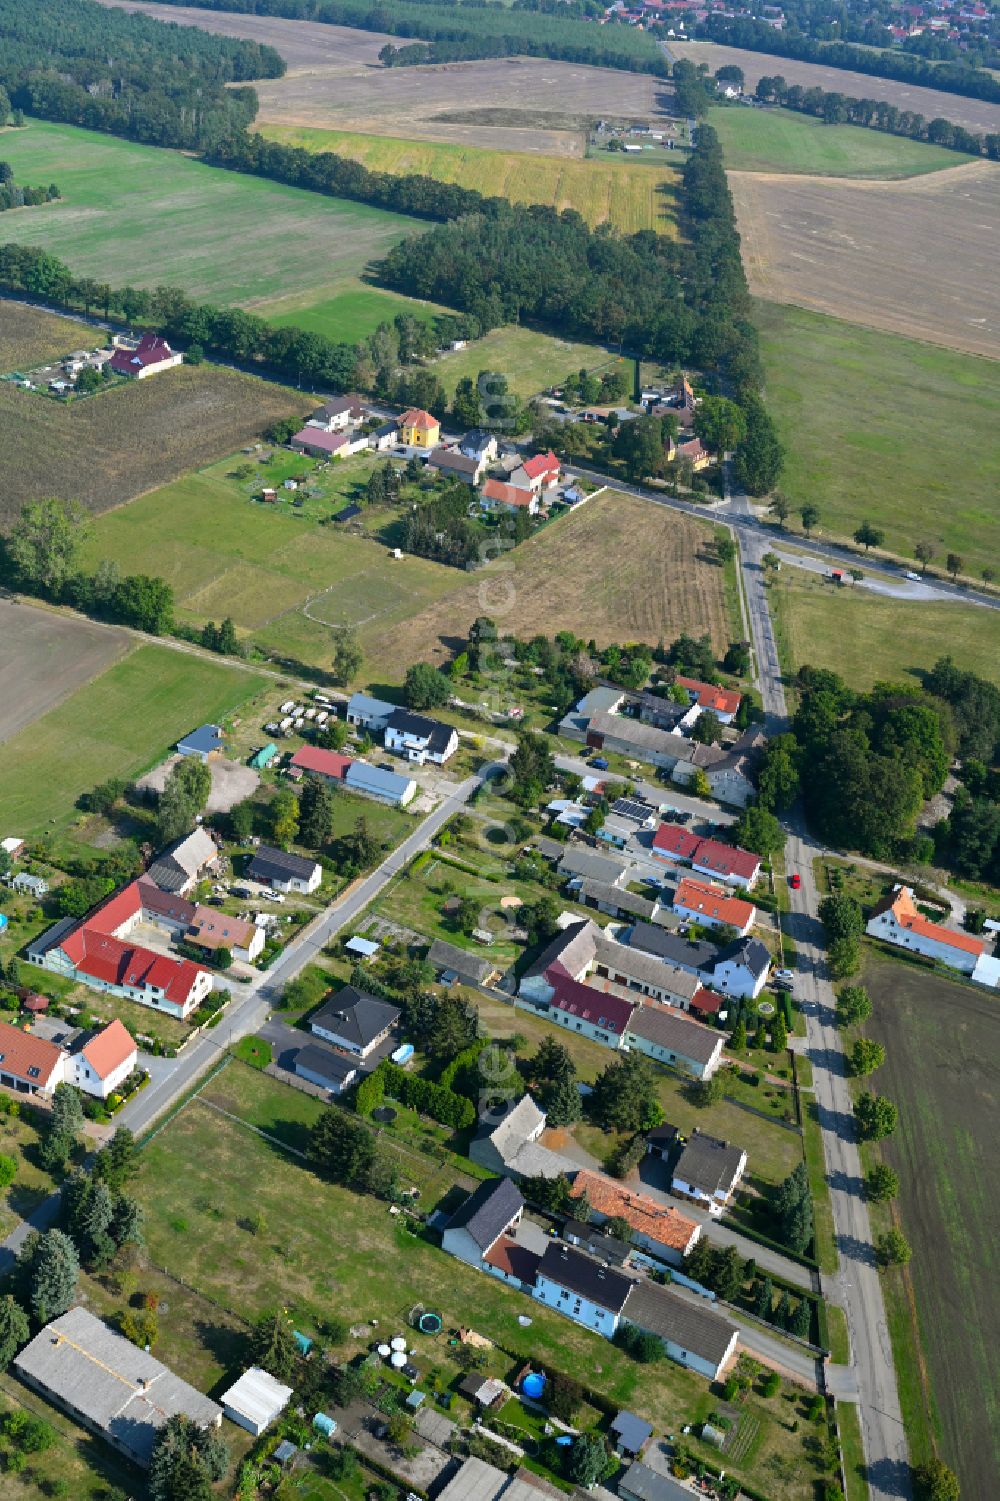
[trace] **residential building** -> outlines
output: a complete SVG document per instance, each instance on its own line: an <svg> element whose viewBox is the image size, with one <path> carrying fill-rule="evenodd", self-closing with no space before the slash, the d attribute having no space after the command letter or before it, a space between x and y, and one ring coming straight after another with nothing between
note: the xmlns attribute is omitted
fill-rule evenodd
<svg viewBox="0 0 1000 1501"><path fill-rule="evenodd" d="M311 421L324 427L331 432L348 430L364 422L366 411L358 395L346 395L328 400L314 415Z"/></svg>
<svg viewBox="0 0 1000 1501"><path fill-rule="evenodd" d="M630 867L627 861L620 860L609 854L594 852L582 846L574 845L563 846L557 866L561 874L568 878L576 877L599 881L610 885L623 886Z"/></svg>
<svg viewBox="0 0 1000 1501"><path fill-rule="evenodd" d="M692 468L695 473L701 472L713 462L713 457L704 447L698 435L682 439L675 444L673 457L679 460L686 460L691 463Z"/></svg>
<svg viewBox="0 0 1000 1501"><path fill-rule="evenodd" d="M351 695L345 711L348 725L379 733L384 731L391 717L399 706L384 700L380 700L360 692L356 692Z"/></svg>
<svg viewBox="0 0 1000 1501"><path fill-rule="evenodd" d="M385 727L384 740L385 748L403 756L408 760L421 765L427 763L444 764L458 749L458 734L452 727L434 719L406 709L396 708Z"/></svg>
<svg viewBox="0 0 1000 1501"><path fill-rule="evenodd" d="M225 733L219 725L205 724L194 730L177 742L176 750L183 757L192 757L205 762L222 757L225 744Z"/></svg>
<svg viewBox="0 0 1000 1501"><path fill-rule="evenodd" d="M322 879L322 867L315 860L263 845L256 852L247 869L247 874L250 879L266 885L279 892L293 891L308 894L317 889Z"/></svg>
<svg viewBox="0 0 1000 1501"><path fill-rule="evenodd" d="M114 1331L88 1311L78 1305L45 1326L14 1358L14 1371L23 1382L140 1467L148 1468L158 1431L173 1415L184 1415L203 1429L221 1426L222 1409L175 1374L152 1355Z"/></svg>
<svg viewBox="0 0 1000 1501"><path fill-rule="evenodd" d="M175 352L164 338L153 334L144 334L133 347L127 347L124 341L117 347L109 362L110 368L115 375L125 376L139 380L183 364L183 354Z"/></svg>
<svg viewBox="0 0 1000 1501"><path fill-rule="evenodd" d="M319 777L328 782L342 783L352 762L352 758L336 752L305 744L295 752L290 762L291 766Z"/></svg>
<svg viewBox="0 0 1000 1501"><path fill-rule="evenodd" d="M207 830L200 825L189 834L167 846L155 859L146 873L146 878L162 891L184 896L192 889L218 858L218 849Z"/></svg>
<svg viewBox="0 0 1000 1501"><path fill-rule="evenodd" d="M348 790L359 795L366 796L389 805L403 807L413 800L418 790L417 784L412 778L374 766L362 760L354 760L347 769L344 780Z"/></svg>
<svg viewBox="0 0 1000 1501"><path fill-rule="evenodd" d="M660 909L656 900L647 899L625 888L592 879L582 879L576 894L581 905L594 908L607 915L620 918L638 918L650 922Z"/></svg>
<svg viewBox="0 0 1000 1501"><path fill-rule="evenodd" d="M479 428L468 431L462 438L458 446L461 452L467 456L477 460L486 465L496 460L498 453L498 444L495 435L486 429Z"/></svg>
<svg viewBox="0 0 1000 1501"><path fill-rule="evenodd" d="M320 1043L313 1043L298 1049L292 1060L292 1071L299 1077L337 1096L350 1086L357 1077L358 1069L356 1061Z"/></svg>
<svg viewBox="0 0 1000 1501"><path fill-rule="evenodd" d="M634 1284L633 1278L618 1270L607 1267L563 1242L551 1241L537 1268L534 1295L537 1300L559 1311L575 1322L611 1338L617 1328Z"/></svg>
<svg viewBox="0 0 1000 1501"><path fill-rule="evenodd" d="M121 1087L137 1066L138 1052L134 1039L122 1022L117 1017L99 1031L91 1033L67 1057L65 1069L65 1080L83 1091L104 1100Z"/></svg>
<svg viewBox="0 0 1000 1501"><path fill-rule="evenodd" d="M637 1281L633 1288L624 1311L624 1318L638 1327L661 1338L669 1358L711 1380L718 1380L730 1362L737 1346L739 1331L736 1326L702 1300L647 1281Z"/></svg>
<svg viewBox="0 0 1000 1501"><path fill-rule="evenodd" d="M486 466L486 461L466 454L457 447L438 446L432 450L426 463L429 467L445 478L459 480L471 486L477 485Z"/></svg>
<svg viewBox="0 0 1000 1501"><path fill-rule="evenodd" d="M561 465L555 454L550 450L545 454L531 457L513 471L510 477L510 482L515 488L528 489L540 493L557 485L561 475Z"/></svg>
<svg viewBox="0 0 1000 1501"><path fill-rule="evenodd" d="M651 855L656 860L669 865L691 862L702 841L701 837L693 833L682 825L663 822L656 829L651 846Z"/></svg>
<svg viewBox="0 0 1000 1501"><path fill-rule="evenodd" d="M501 1238L512 1236L523 1216L524 1200L518 1188L510 1178L502 1177L484 1180L450 1218L443 1232L442 1246L445 1251L469 1265L479 1268L487 1254Z"/></svg>
<svg viewBox="0 0 1000 1501"><path fill-rule="evenodd" d="M758 879L762 863L760 855L711 839L704 839L690 832L681 825L661 823L654 834L651 852L654 858L667 864L690 864L696 872L746 890L753 889Z"/></svg>
<svg viewBox="0 0 1000 1501"><path fill-rule="evenodd" d="M646 946L622 943L587 919L568 924L525 971L519 983L519 994L535 1003L557 1009L563 1014L551 1018L599 1041L607 1040L603 1033L615 1033L611 1046L621 1046L622 1028L635 1006L646 1000L687 1009L700 986L700 978L675 965L666 963ZM641 923L634 926L655 933L661 931ZM576 1025L577 1019L592 1026Z"/></svg>
<svg viewBox="0 0 1000 1501"><path fill-rule="evenodd" d="M383 999L346 985L328 997L320 1009L311 1016L309 1023L311 1033L364 1060L385 1041L401 1015L399 1009Z"/></svg>
<svg viewBox="0 0 1000 1501"><path fill-rule="evenodd" d="M728 724L734 719L739 709L742 697L738 691L724 688L685 676L678 675L674 680L676 686L683 688L688 694L692 702L697 703L701 709L713 712L722 724Z"/></svg>
<svg viewBox="0 0 1000 1501"><path fill-rule="evenodd" d="M222 1411L231 1421L255 1436L259 1436L279 1417L291 1398L292 1388L278 1381L261 1367L253 1366L243 1373L238 1379L221 1397Z"/></svg>
<svg viewBox="0 0 1000 1501"><path fill-rule="evenodd" d="M722 1034L682 1015L676 1010L659 1006L646 1005L636 1010L626 1028L624 1046L629 1050L636 1050L657 1061L680 1069L698 1079L708 1079L717 1071L721 1058L724 1040Z"/></svg>
<svg viewBox="0 0 1000 1501"><path fill-rule="evenodd" d="M591 1219L599 1225L614 1217L627 1221L632 1233L631 1244L677 1266L701 1237L701 1225L673 1207L665 1207L647 1195L630 1189L604 1175L582 1168L574 1176L571 1196L578 1198L584 1194L591 1207Z"/></svg>
<svg viewBox="0 0 1000 1501"><path fill-rule="evenodd" d="M332 431L309 422L290 439L289 446L296 452L320 459L327 458L346 458L369 447L368 437L357 437L346 431Z"/></svg>
<svg viewBox="0 0 1000 1501"><path fill-rule="evenodd" d="M402 414L399 420L402 441L404 445L431 450L438 444L440 437L440 423L433 415L421 409L409 409Z"/></svg>
<svg viewBox="0 0 1000 1501"><path fill-rule="evenodd" d="M629 948L653 955L671 966L695 977L702 984L711 978L711 972L719 952L715 945L703 940L692 940L686 936L646 922L637 922L620 937L620 941Z"/></svg>
<svg viewBox="0 0 1000 1501"><path fill-rule="evenodd" d="M718 1218L729 1204L746 1168L748 1154L739 1147L701 1132L696 1128L686 1142L673 1170L671 1191L676 1195L690 1199Z"/></svg>
<svg viewBox="0 0 1000 1501"><path fill-rule="evenodd" d="M368 435L368 443L370 448L378 452L385 452L400 443L400 428L398 420L392 419L383 423Z"/></svg>
<svg viewBox="0 0 1000 1501"><path fill-rule="evenodd" d="M458 983L480 988L491 985L499 976L496 962L487 957L481 957L457 946L436 938L429 948L427 958L444 984Z"/></svg>
<svg viewBox="0 0 1000 1501"><path fill-rule="evenodd" d="M486 1113L481 1119L479 1128L469 1147L469 1156L474 1162L498 1174L507 1173L521 1148L527 1144L536 1143L544 1130L546 1117L530 1094L524 1094L518 1101L507 1104L495 1113Z"/></svg>
<svg viewBox="0 0 1000 1501"><path fill-rule="evenodd" d="M678 884L673 901L673 910L681 916L707 927L732 927L743 937L747 934L755 922L756 908L750 903L732 896L722 889L705 882L685 877Z"/></svg>
<svg viewBox="0 0 1000 1501"><path fill-rule="evenodd" d="M613 1266L624 1267L632 1255L632 1245L605 1232L594 1221L582 1222L572 1218L563 1222L561 1234L566 1242Z"/></svg>
<svg viewBox="0 0 1000 1501"><path fill-rule="evenodd" d="M20 1093L47 1096L65 1079L65 1051L56 1044L35 1036L5 1022L0 1022L0 1085Z"/></svg>
<svg viewBox="0 0 1000 1501"><path fill-rule="evenodd" d="M712 973L713 983L729 997L754 998L760 995L767 981L771 965L771 956L765 945L754 937L744 937L735 941L719 952Z"/></svg>
<svg viewBox="0 0 1000 1501"><path fill-rule="evenodd" d="M236 961L253 964L265 946L265 930L250 921L222 913L215 907L197 906L185 940L212 955L226 949Z"/></svg>
<svg viewBox="0 0 1000 1501"><path fill-rule="evenodd" d="M8 883L15 892L27 895L39 900L49 893L49 883L43 878L23 872L18 872L8 878Z"/></svg>
<svg viewBox="0 0 1000 1501"><path fill-rule="evenodd" d="M537 491L526 486L522 487L488 477L482 485L480 492L480 504L484 510L506 510L510 511L525 510L531 515L536 515L540 507L539 497Z"/></svg>
<svg viewBox="0 0 1000 1501"><path fill-rule="evenodd" d="M620 1048L631 1018L636 1009L636 1004L577 981L556 962L546 969L546 977L553 985L553 992L549 1000L549 1018L560 1025L590 1039L615 1048Z"/></svg>
<svg viewBox="0 0 1000 1501"><path fill-rule="evenodd" d="M690 1501L692 1491L670 1477L652 1469L636 1459L618 1481L618 1495L625 1501Z"/></svg>
<svg viewBox="0 0 1000 1501"><path fill-rule="evenodd" d="M869 935L940 962L965 974L972 976L981 958L988 954L989 946L984 940L967 933L951 929L927 919L919 912L912 888L896 884L890 894L877 905L865 929Z"/></svg>

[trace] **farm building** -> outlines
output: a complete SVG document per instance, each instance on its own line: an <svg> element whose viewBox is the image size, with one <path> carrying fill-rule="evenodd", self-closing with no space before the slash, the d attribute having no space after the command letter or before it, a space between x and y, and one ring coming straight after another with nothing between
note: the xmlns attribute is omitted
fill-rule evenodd
<svg viewBox="0 0 1000 1501"><path fill-rule="evenodd" d="M247 869L248 878L269 886L279 892L293 891L308 894L317 889L322 879L322 867L315 860L267 846L261 846L256 852Z"/></svg>
<svg viewBox="0 0 1000 1501"><path fill-rule="evenodd" d="M438 446L431 452L427 461L428 467L444 477L460 480L471 486L478 484L486 463L485 459L467 455L458 448Z"/></svg>
<svg viewBox="0 0 1000 1501"><path fill-rule="evenodd" d="M434 939L426 956L443 982L449 984L458 982L476 987L482 987L491 984L498 974L494 961L474 954L440 939Z"/></svg>
<svg viewBox="0 0 1000 1501"><path fill-rule="evenodd" d="M356 692L351 695L346 708L346 718L349 725L379 732L383 731L398 706L387 701L378 699L360 692Z"/></svg>
<svg viewBox="0 0 1000 1501"><path fill-rule="evenodd" d="M385 422L369 434L368 440L369 446L374 451L381 452L390 449L400 442L400 428L397 420L393 419Z"/></svg>
<svg viewBox="0 0 1000 1501"><path fill-rule="evenodd" d="M347 457L368 447L368 438L357 438L345 431L331 431L308 422L304 427L291 438L289 445L293 451L316 458Z"/></svg>
<svg viewBox="0 0 1000 1501"><path fill-rule="evenodd" d="M287 1405L293 1389L278 1381L262 1368L254 1366L245 1371L234 1384L221 1397L222 1410L229 1419L255 1436L259 1436L276 1420Z"/></svg>
<svg viewBox="0 0 1000 1501"><path fill-rule="evenodd" d="M190 834L169 845L158 855L146 873L149 880L163 891L183 896L194 887L205 871L218 857L218 851L206 828L199 827Z"/></svg>
<svg viewBox="0 0 1000 1501"><path fill-rule="evenodd" d="M628 1188L602 1174L582 1168L574 1177L572 1191L573 1199L585 1195L591 1207L593 1221L599 1225L612 1218L623 1219L631 1228L633 1244L678 1266L701 1237L701 1225L673 1207L664 1207L647 1195Z"/></svg>
<svg viewBox="0 0 1000 1501"><path fill-rule="evenodd" d="M222 729L219 725L206 724L193 731L177 743L176 750L182 756L191 756L205 762L223 755L225 736Z"/></svg>
<svg viewBox="0 0 1000 1501"><path fill-rule="evenodd" d="M152 1356L110 1328L83 1307L75 1307L45 1326L14 1360L14 1369L21 1380L139 1466L148 1469L157 1432L173 1414L183 1414L204 1428L221 1426L222 1409Z"/></svg>
<svg viewBox="0 0 1000 1501"><path fill-rule="evenodd" d="M134 347L128 347L124 342L118 345L110 361L110 368L114 374L140 380L157 373L183 364L183 355L174 351L164 338L153 334L145 334Z"/></svg>
<svg viewBox="0 0 1000 1501"><path fill-rule="evenodd" d="M372 765L360 760L351 762L345 774L345 784L350 791L394 806L405 807L417 793L417 784L413 779Z"/></svg>
<svg viewBox="0 0 1000 1501"><path fill-rule="evenodd" d="M339 753L312 746L302 746L291 758L291 766L318 776L327 781L342 782L352 762L352 758Z"/></svg>

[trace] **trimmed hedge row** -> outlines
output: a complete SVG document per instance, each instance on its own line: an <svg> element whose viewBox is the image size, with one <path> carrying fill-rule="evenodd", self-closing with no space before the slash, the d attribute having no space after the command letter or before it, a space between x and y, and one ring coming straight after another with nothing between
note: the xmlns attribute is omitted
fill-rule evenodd
<svg viewBox="0 0 1000 1501"><path fill-rule="evenodd" d="M382 1073L385 1092L401 1103L457 1130L467 1129L475 1124L476 1112L471 1101L449 1089L410 1074L400 1066L384 1060L376 1071Z"/></svg>

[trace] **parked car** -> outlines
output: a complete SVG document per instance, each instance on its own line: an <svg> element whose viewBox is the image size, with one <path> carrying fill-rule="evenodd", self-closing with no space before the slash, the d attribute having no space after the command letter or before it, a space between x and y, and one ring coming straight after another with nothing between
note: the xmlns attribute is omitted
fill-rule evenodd
<svg viewBox="0 0 1000 1501"><path fill-rule="evenodd" d="M794 972L787 968L780 968L775 971L775 978L780 980L793 981L795 977Z"/></svg>
<svg viewBox="0 0 1000 1501"><path fill-rule="evenodd" d="M789 883L792 889L799 889L801 886L801 877L799 873L793 873L790 878Z"/></svg>
<svg viewBox="0 0 1000 1501"><path fill-rule="evenodd" d="M913 570L907 570L904 575L906 579L919 582L921 581L921 575Z"/></svg>
<svg viewBox="0 0 1000 1501"><path fill-rule="evenodd" d="M607 759L602 757L592 757L588 764L594 768L600 770L605 770L609 769L609 763Z"/></svg>

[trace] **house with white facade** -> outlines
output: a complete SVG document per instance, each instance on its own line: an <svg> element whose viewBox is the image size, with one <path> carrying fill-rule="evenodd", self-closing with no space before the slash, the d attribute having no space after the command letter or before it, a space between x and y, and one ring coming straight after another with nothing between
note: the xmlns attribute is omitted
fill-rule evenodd
<svg viewBox="0 0 1000 1501"><path fill-rule="evenodd" d="M643 1280L634 1285L624 1309L623 1320L661 1339L670 1358L712 1381L720 1379L736 1352L740 1331L728 1319L705 1302L685 1297L668 1287Z"/></svg>
<svg viewBox="0 0 1000 1501"><path fill-rule="evenodd" d="M968 933L947 928L922 916L918 910L912 888L898 884L889 895L878 904L865 929L870 936L938 961L972 977L981 959L988 954L988 944L982 939Z"/></svg>
<svg viewBox="0 0 1000 1501"><path fill-rule="evenodd" d="M355 1056L365 1059L385 1041L401 1015L399 1009L383 999L346 985L330 996L308 1022L313 1034Z"/></svg>
<svg viewBox="0 0 1000 1501"><path fill-rule="evenodd" d="M250 879L270 886L274 890L282 893L291 891L309 894L317 889L322 879L322 867L317 861L275 848L261 845L247 868L247 874Z"/></svg>
<svg viewBox="0 0 1000 1501"><path fill-rule="evenodd" d="M383 732L398 706L385 700L381 700L360 692L355 692L351 696L346 707L345 716L348 724L358 728L377 733Z"/></svg>
<svg viewBox="0 0 1000 1501"><path fill-rule="evenodd" d="M551 1241L537 1268L534 1295L536 1299L578 1323L611 1338L616 1331L633 1285L633 1278L593 1259L563 1242Z"/></svg>
<svg viewBox="0 0 1000 1501"><path fill-rule="evenodd" d="M510 1178L502 1177L483 1181L451 1217L442 1234L442 1249L469 1265L505 1280L522 1281L506 1270L511 1254L504 1243L513 1241L524 1212L524 1200L517 1186ZM502 1264L494 1266L487 1258L496 1247L505 1254L494 1259Z"/></svg>
<svg viewBox="0 0 1000 1501"><path fill-rule="evenodd" d="M405 709L395 708L385 727L384 744L386 749L402 756L409 761L421 765L427 763L444 764L458 749L458 734L452 727L434 719Z"/></svg>
<svg viewBox="0 0 1000 1501"><path fill-rule="evenodd" d="M650 1197L602 1174L581 1168L574 1176L571 1193L574 1199L584 1195L590 1206L590 1225L601 1225L611 1219L621 1219L627 1223L631 1232L631 1244L671 1264L679 1265L701 1237L702 1229L700 1223L683 1214L676 1207L663 1205Z"/></svg>
<svg viewBox="0 0 1000 1501"><path fill-rule="evenodd" d="M730 997L755 998L762 992L767 981L771 966L771 956L765 945L756 938L744 937L735 941L720 951L712 972L712 983Z"/></svg>
<svg viewBox="0 0 1000 1501"><path fill-rule="evenodd" d="M753 926L757 913L753 904L731 895L728 891L699 879L684 877L678 883L672 904L674 912L685 918L707 927L732 927L740 936L745 936Z"/></svg>
<svg viewBox="0 0 1000 1501"><path fill-rule="evenodd" d="M626 1049L640 1052L653 1060L679 1069L697 1079L708 1079L717 1071L721 1059L724 1039L721 1033L689 1018L677 1010L647 1004L636 1009L626 1027L624 1042Z"/></svg>
<svg viewBox="0 0 1000 1501"><path fill-rule="evenodd" d="M673 1172L671 1192L694 1202L716 1217L720 1217L730 1203L747 1166L747 1155L744 1150L724 1140L720 1140L695 1129L685 1144Z"/></svg>
<svg viewBox="0 0 1000 1501"><path fill-rule="evenodd" d="M87 1093L104 1100L119 1089L137 1066L138 1053L135 1041L122 1022L116 1018L101 1030L92 1034L66 1058L65 1080Z"/></svg>

